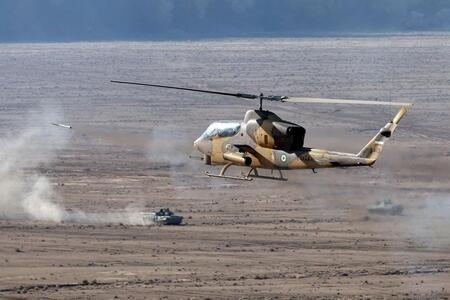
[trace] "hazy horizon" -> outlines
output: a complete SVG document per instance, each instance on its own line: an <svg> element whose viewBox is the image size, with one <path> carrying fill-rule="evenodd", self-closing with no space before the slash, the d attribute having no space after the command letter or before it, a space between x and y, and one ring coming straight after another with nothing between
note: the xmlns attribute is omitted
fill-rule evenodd
<svg viewBox="0 0 450 300"><path fill-rule="evenodd" d="M342 35L384 33L402 33L426 31L448 31L450 27L450 1L442 0L314 0L170 0L38 0L0 0L0 42L63 42L86 41L126 41L203 39L250 37L281 37Z"/></svg>

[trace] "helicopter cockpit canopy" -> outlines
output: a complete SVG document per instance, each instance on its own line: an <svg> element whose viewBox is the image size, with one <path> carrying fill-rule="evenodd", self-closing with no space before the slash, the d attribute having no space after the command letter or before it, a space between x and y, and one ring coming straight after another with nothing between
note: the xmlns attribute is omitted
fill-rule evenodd
<svg viewBox="0 0 450 300"><path fill-rule="evenodd" d="M202 139L211 139L215 137L230 137L236 135L240 130L241 124L237 122L215 122L211 124L210 124L203 134L199 137Z"/></svg>

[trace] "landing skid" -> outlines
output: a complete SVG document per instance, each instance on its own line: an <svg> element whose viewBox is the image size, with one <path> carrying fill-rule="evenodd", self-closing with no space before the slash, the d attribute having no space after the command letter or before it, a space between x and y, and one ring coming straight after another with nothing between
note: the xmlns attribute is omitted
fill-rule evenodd
<svg viewBox="0 0 450 300"><path fill-rule="evenodd" d="M243 176L229 176L225 175L213 174L206 172L205 173L208 177L217 178L229 179L238 180L247 181L251 181L254 179L252 178L251 178Z"/></svg>
<svg viewBox="0 0 450 300"><path fill-rule="evenodd" d="M229 164L224 165L219 174L213 174L206 172L205 173L208 177L221 178L226 179L230 179L247 181L251 181L253 179L248 177L250 176L231 176L225 175L225 173L229 167L233 165L232 163L227 163Z"/></svg>
<svg viewBox="0 0 450 300"><path fill-rule="evenodd" d="M225 175L225 173L229 167L230 167L234 164L230 163L227 163L221 170L219 174L212 174L208 172L204 173L209 177L218 178L229 179L247 181L252 181L254 177L255 178L265 179L270 180L287 181L287 178L284 178L282 173L280 169L278 169L280 176L278 176L280 177L259 175L259 174L256 168L251 168L248 173L241 176L231 176Z"/></svg>

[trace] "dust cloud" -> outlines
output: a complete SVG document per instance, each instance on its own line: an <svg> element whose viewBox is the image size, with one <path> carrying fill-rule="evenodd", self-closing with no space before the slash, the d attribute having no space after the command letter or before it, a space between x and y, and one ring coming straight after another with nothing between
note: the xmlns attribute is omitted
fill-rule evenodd
<svg viewBox="0 0 450 300"><path fill-rule="evenodd" d="M68 210L64 207L62 199L55 191L51 182L45 175L38 171L41 168L50 168L59 150L63 150L72 135L72 131L50 126L51 122L62 119L59 113L49 110L39 115L31 115L25 125L15 127L17 131L0 136L0 219L24 219L55 222L76 223L120 223L130 225L146 225L153 224L153 214L142 214L138 207L127 207L124 211L108 213L92 213Z"/></svg>
<svg viewBox="0 0 450 300"><path fill-rule="evenodd" d="M155 213L142 213L134 208L130 207L121 212L99 213L89 213L81 211L65 211L64 216L64 223L91 224L115 224L138 225L149 225L154 224Z"/></svg>
<svg viewBox="0 0 450 300"><path fill-rule="evenodd" d="M194 150L192 144L194 139L190 139L183 135L180 135L179 128L172 126L168 126L164 127L153 128L150 138L147 142L147 149L146 153L147 157L150 161L164 162L168 162L173 166L178 166L186 164L190 153Z"/></svg>
<svg viewBox="0 0 450 300"><path fill-rule="evenodd" d="M0 217L5 218L27 218L37 220L60 222L64 216L64 210L62 204L58 201L51 184L45 176L35 171L37 168L50 164L57 150L65 144L69 137L67 133L52 131L50 127L46 121L56 117L57 114L47 112L38 117L32 115L24 128L18 128L17 132L12 132L6 135L0 137Z"/></svg>

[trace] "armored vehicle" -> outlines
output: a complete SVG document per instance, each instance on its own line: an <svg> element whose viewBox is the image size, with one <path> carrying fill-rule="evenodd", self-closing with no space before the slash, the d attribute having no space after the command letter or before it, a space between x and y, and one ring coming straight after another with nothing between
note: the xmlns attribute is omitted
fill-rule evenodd
<svg viewBox="0 0 450 300"><path fill-rule="evenodd" d="M372 214L391 215L401 215L403 211L404 207L401 205L394 205L391 199L386 199L382 201L377 201L375 205L368 208L368 212Z"/></svg>
<svg viewBox="0 0 450 300"><path fill-rule="evenodd" d="M183 217L178 215L176 215L168 208L164 208L159 210L159 211L155 213L154 220L155 223L161 225L180 225L183 219Z"/></svg>

